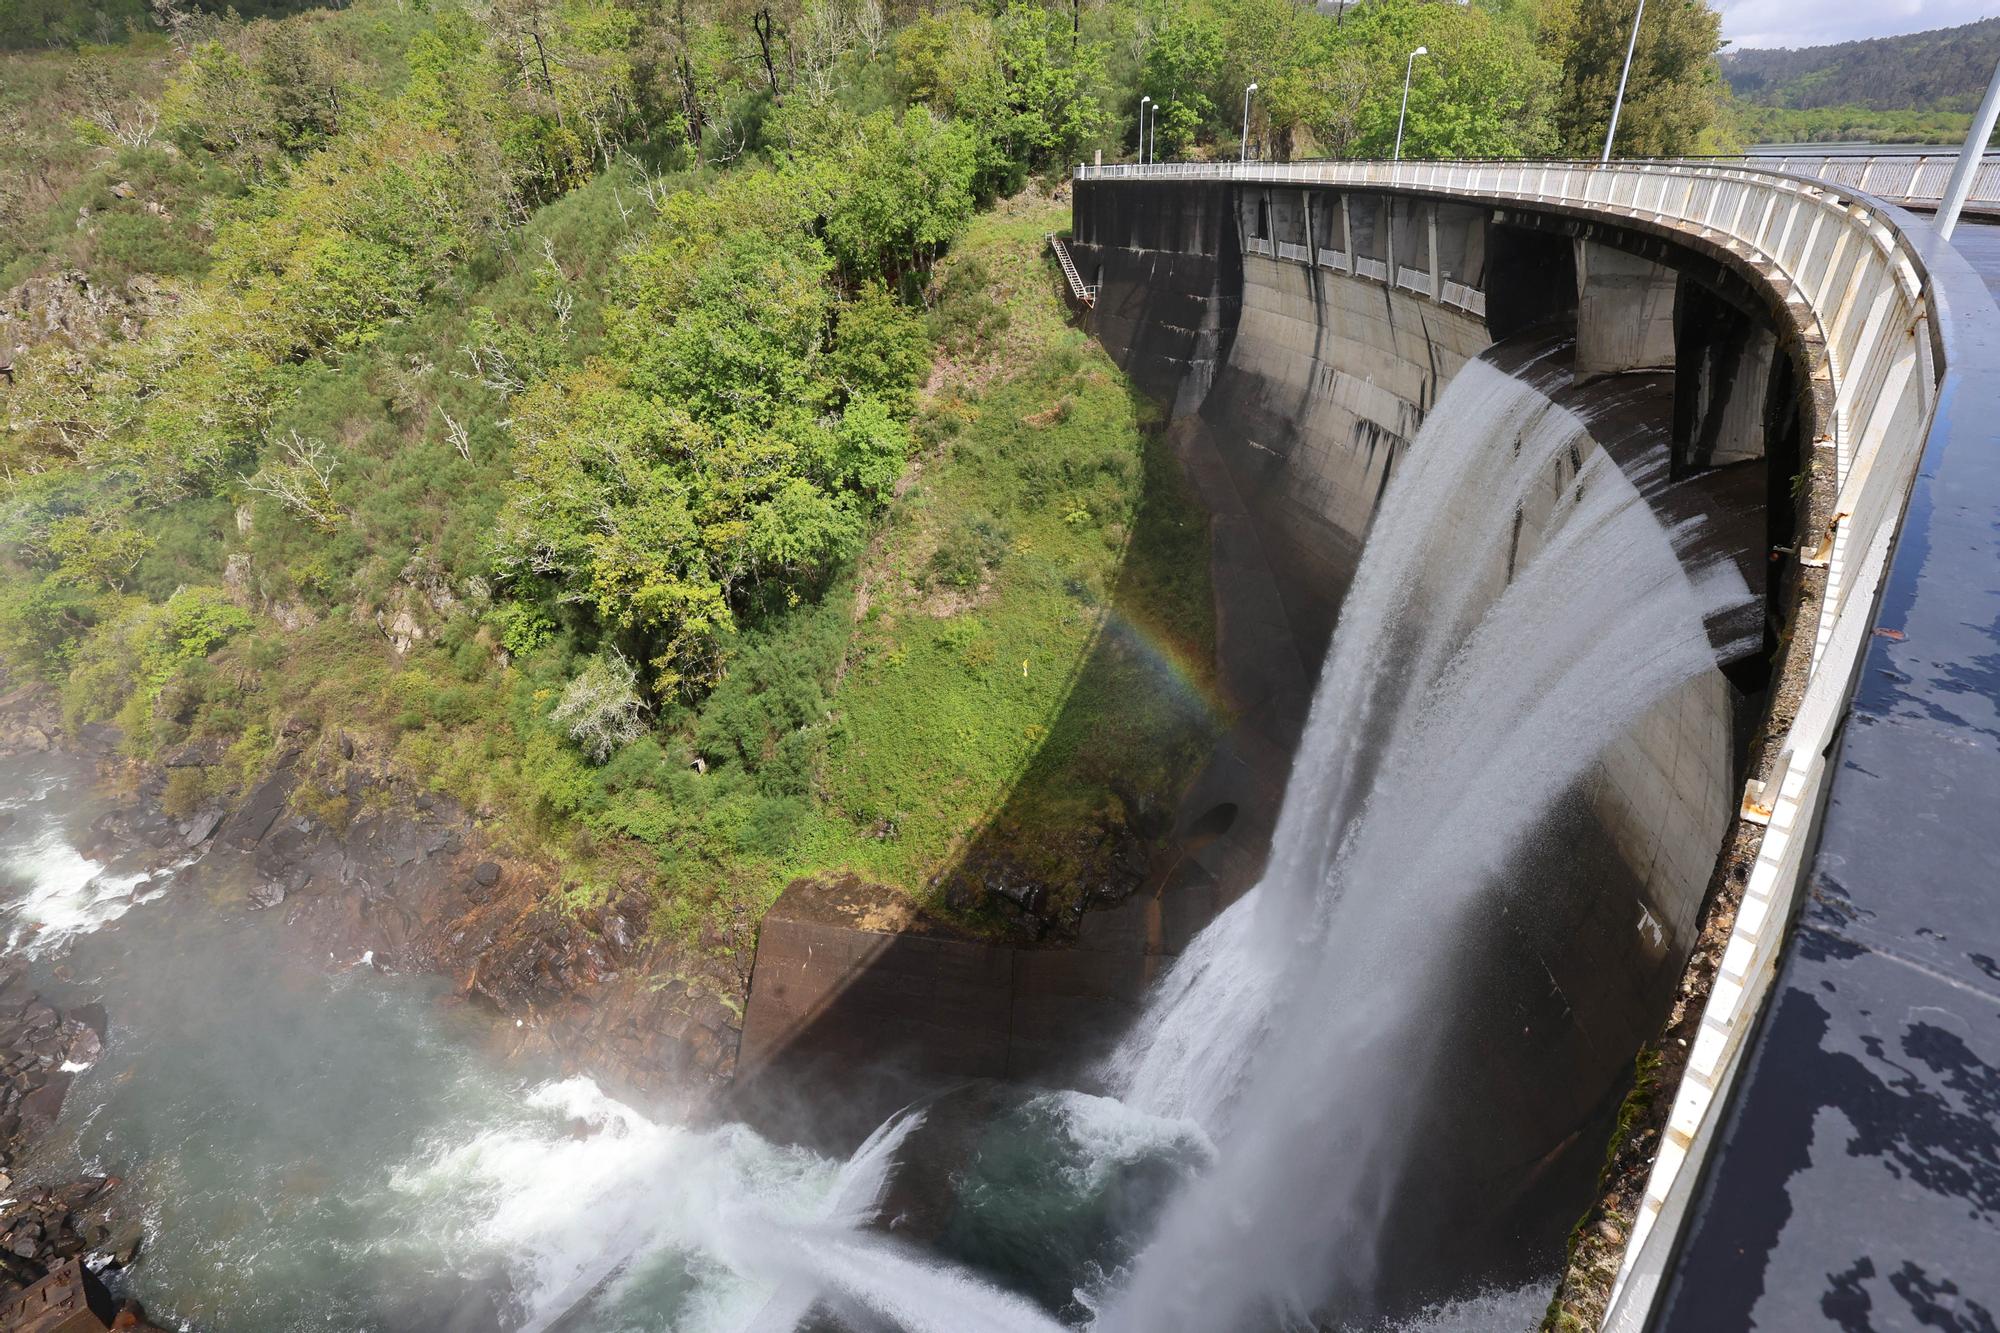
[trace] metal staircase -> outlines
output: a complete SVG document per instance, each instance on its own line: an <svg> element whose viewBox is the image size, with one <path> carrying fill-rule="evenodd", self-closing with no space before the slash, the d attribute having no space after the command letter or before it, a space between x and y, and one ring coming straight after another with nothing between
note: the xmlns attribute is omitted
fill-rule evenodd
<svg viewBox="0 0 2000 1333"><path fill-rule="evenodd" d="M1057 258L1074 296L1085 306L1094 308L1097 295L1097 287L1083 282L1067 246L1059 236L1052 232L1047 234L1048 241Z"/></svg>

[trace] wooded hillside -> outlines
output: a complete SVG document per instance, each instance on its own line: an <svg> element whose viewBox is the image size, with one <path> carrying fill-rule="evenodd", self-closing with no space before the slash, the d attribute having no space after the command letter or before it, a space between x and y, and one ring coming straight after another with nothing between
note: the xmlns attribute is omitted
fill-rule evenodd
<svg viewBox="0 0 2000 1333"><path fill-rule="evenodd" d="M790 877L847 871L937 898L980 827L1013 822L1005 854L1064 902L1140 812L1168 803L1202 743L1202 697L1145 687L1145 670L1202 681L1210 626L1204 535L1141 402L1097 347L1065 323L1043 237L1062 223L1066 172L1095 153L1131 158L1143 97L1163 156L1235 155L1247 83L1253 156L1386 156L1396 139L1407 53L1420 45L1402 147L1410 158L1597 151L1624 52L1624 28L1581 0L1375 0L1340 19L1288 0L1067 0L921 5L863 0L357 0L256 19L175 0L0 0L0 26L42 34L0 67L0 664L60 689L71 725L114 720L135 761L220 746L228 763L176 770L167 794L177 814L232 800L283 754L310 753L298 800L338 806L355 753L449 795L557 870L574 901L645 883L661 930L732 950ZM1627 154L1701 150L1721 98L1716 14L1698 3L1651 6L1617 147Z"/></svg>
<svg viewBox="0 0 2000 1333"><path fill-rule="evenodd" d="M1797 109L1854 106L1886 111L1970 111L1975 107L2000 57L2000 17L1952 28L1810 48L1729 51L1722 56L1723 73L1735 98L1755 104Z"/></svg>

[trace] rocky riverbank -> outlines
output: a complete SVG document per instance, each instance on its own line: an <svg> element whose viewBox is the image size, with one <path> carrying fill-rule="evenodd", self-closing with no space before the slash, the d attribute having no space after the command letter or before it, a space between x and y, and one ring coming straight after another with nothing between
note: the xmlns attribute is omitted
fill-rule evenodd
<svg viewBox="0 0 2000 1333"><path fill-rule="evenodd" d="M18 1186L12 1176L21 1158L56 1123L74 1074L94 1063L102 1052L107 1018L100 1006L88 1005L68 1012L56 1008L31 989L24 963L0 961L0 1326L15 1328L14 1311L22 1295L73 1259L93 1273L129 1266L139 1254L144 1232L138 1217L127 1212L119 1177L93 1174L59 1184L37 1183Z"/></svg>
<svg viewBox="0 0 2000 1333"><path fill-rule="evenodd" d="M142 766L118 758L116 731L98 725L67 734L48 692L29 687L0 696L0 754L62 750L90 759L119 800L94 826L85 856L157 869L180 864L175 893L200 892L221 908L268 912L285 922L282 942L324 960L451 977L460 1000L491 1012L493 1041L501 1053L592 1076L621 1098L689 1113L733 1074L746 974L724 949L662 940L648 932L650 904L640 885L626 885L598 905L572 909L556 891L561 876L548 866L507 854L456 803L414 788L348 735L287 733L270 771L231 801L204 800L195 809L169 813L169 787L217 789L207 776L227 759L225 744L191 741ZM131 892L141 897L155 886L142 880Z"/></svg>

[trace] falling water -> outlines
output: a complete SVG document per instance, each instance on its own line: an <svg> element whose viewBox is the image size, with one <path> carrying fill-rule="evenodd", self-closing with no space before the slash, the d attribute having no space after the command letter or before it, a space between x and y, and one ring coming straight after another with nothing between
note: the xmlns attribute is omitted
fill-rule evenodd
<svg viewBox="0 0 2000 1333"><path fill-rule="evenodd" d="M1210 926L1180 960L1113 1064L1113 1082L1138 1110L1200 1121L1218 1146L1214 1167L1178 1197L1097 1325L1108 1333L1259 1329L1366 1310L1380 1261L1374 1243L1397 1191L1412 1109L1434 1082L1456 950L1498 924L1506 862L1612 741L1672 691L1715 665L1704 619L1747 596L1732 568L1689 577L1675 551L1691 534L1667 531L1579 419L1528 384L1474 361L1448 387L1389 487L1336 631L1261 883Z"/></svg>
<svg viewBox="0 0 2000 1333"><path fill-rule="evenodd" d="M1441 1036L1467 1016L1445 1009L1465 943L1493 930L1507 893L1505 868L1556 802L1588 776L1606 742L1715 661L1703 620L1745 596L1732 570L1690 578L1681 555L1694 534L1666 530L1577 418L1528 385L1475 361L1452 382L1387 490L1324 670L1262 882L1201 934L1163 983L1111 1070L1119 1100L1048 1092L1027 1103L1012 1140L1042 1154L1031 1171L988 1160L989 1182L954 1181L976 1213L981 1188L1037 1195L1000 1222L1067 1244L1044 1218L1116 1216L1118 1243L1078 1262L1076 1304L1100 1333L1256 1333L1322 1316L1374 1325L1383 1220L1405 1186L1413 1110L1440 1085ZM991 1255L918 1247L881 1211L891 1168L916 1149L917 1115L891 1121L844 1164L768 1142L740 1124L697 1128L647 1118L579 1078L521 1088L461 1052L416 991L370 974L304 982L256 947L252 923L162 901L126 922L136 883L74 851L87 811L55 828L56 796L37 784L0 843L0 927L17 953L64 947L79 977L113 996L114 1034L103 1063L80 1078L57 1152L97 1167L136 1158L149 1207L149 1253L133 1276L142 1295L211 1327L430 1326L399 1315L393 1283L422 1274L448 1295L475 1288L498 1263L514 1327L588 1333L664 1328L760 1333L834 1325L925 1333L1052 1333L1064 1325ZM1512 1329L1532 1320L1536 1291L1504 1286L1432 1308L1398 1330ZM1147 1161L1169 1176L1136 1214L1100 1207Z"/></svg>

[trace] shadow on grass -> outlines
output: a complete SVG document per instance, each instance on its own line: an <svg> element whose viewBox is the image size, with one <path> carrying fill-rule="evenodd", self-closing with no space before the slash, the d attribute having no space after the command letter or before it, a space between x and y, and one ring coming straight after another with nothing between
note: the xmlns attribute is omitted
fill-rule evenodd
<svg viewBox="0 0 2000 1333"><path fill-rule="evenodd" d="M897 1107L960 1079L997 1078L1091 1084L1091 1069L1138 1014L1147 987L1191 936L1260 870L1297 723L1286 741L1252 756L1221 697L1219 658L1265 648L1217 626L1212 534L1222 521L1202 472L1203 437L1152 426L1145 431L1143 488L1127 544L1088 648L1075 660L1049 731L1005 782L1001 796L927 888L928 905L852 877L794 882L763 920L736 1084L740 1112L787 1136L837 1147L861 1136ZM1158 408L1128 387L1134 417L1157 423ZM1263 767L1253 802L1245 773ZM1269 805L1238 822L1240 804Z"/></svg>

